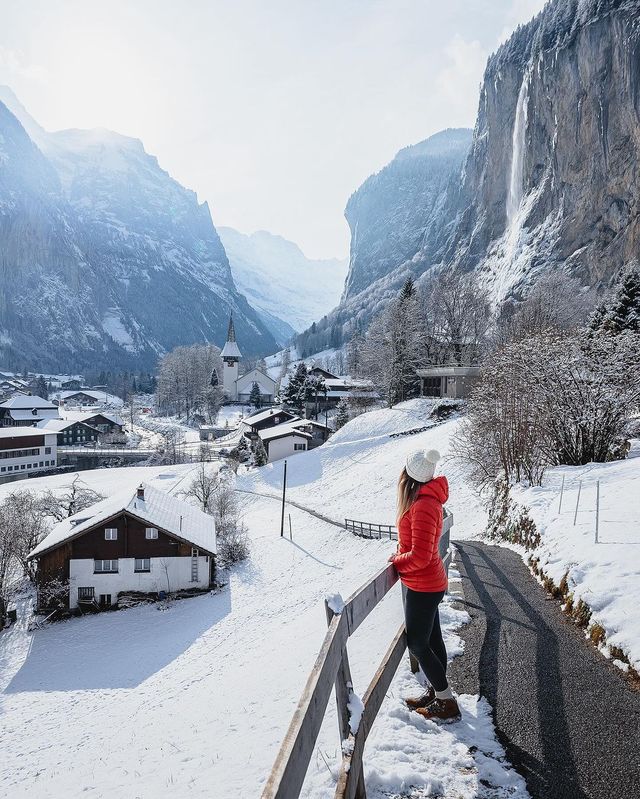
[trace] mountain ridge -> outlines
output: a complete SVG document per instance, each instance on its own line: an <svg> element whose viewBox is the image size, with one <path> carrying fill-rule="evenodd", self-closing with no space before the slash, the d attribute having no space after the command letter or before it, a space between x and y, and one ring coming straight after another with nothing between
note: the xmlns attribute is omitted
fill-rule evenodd
<svg viewBox="0 0 640 799"><path fill-rule="evenodd" d="M30 137L24 126L2 100L16 98L5 90L0 95L0 243L3 249L0 313L0 357L7 366L38 368L141 368L153 366L159 355L176 345L207 341L221 345L225 338L229 313L233 311L239 341L247 355L268 354L277 344L261 319L235 286L226 254L213 223L207 203L198 203L196 193L179 185L138 140L105 130L45 132L21 106L16 108L39 143Z"/></svg>

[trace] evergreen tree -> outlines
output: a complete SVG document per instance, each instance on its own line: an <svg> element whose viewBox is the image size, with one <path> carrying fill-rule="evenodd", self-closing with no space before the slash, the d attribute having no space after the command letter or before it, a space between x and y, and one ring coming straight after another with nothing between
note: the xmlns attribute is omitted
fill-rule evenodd
<svg viewBox="0 0 640 799"><path fill-rule="evenodd" d="M605 328L614 333L619 333L623 331L639 332L640 328L640 271L636 265L625 273L619 286L613 302L609 319L605 324Z"/></svg>
<svg viewBox="0 0 640 799"><path fill-rule="evenodd" d="M625 271L619 281L612 298L608 299L595 309L589 324L589 328L592 333L608 333L616 335L624 331L640 332L640 270L636 264Z"/></svg>
<svg viewBox="0 0 640 799"><path fill-rule="evenodd" d="M337 405L337 413L335 419L335 426L336 430L337 430L344 426L349 420L349 410L347 402L342 398Z"/></svg>
<svg viewBox="0 0 640 799"><path fill-rule="evenodd" d="M262 440L258 438L255 443L253 447L253 453L254 465L259 467L268 464L268 457L264 446Z"/></svg>
<svg viewBox="0 0 640 799"><path fill-rule="evenodd" d="M300 362L296 368L293 375L291 375L285 388L282 394L282 399L284 403L302 412L308 389L308 371L304 362Z"/></svg>
<svg viewBox="0 0 640 799"><path fill-rule="evenodd" d="M250 404L257 409L261 407L261 395L260 388L257 382L254 381L250 392L249 399Z"/></svg>

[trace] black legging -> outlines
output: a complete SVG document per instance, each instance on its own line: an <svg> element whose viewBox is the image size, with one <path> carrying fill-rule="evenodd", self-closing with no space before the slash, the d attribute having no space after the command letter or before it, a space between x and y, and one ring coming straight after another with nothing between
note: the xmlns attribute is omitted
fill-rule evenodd
<svg viewBox="0 0 640 799"><path fill-rule="evenodd" d="M441 631L438 608L446 592L420 592L410 589L403 585L402 588L408 649L418 661L423 671L430 683L436 691L444 691L449 686L446 675L447 665L447 654Z"/></svg>

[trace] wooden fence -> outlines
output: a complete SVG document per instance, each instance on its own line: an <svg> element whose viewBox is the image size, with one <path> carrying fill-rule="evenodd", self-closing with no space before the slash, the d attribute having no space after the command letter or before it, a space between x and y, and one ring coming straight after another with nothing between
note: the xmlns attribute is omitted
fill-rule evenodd
<svg viewBox="0 0 640 799"><path fill-rule="evenodd" d="M363 770L363 753L366 740L406 648L406 636L403 624L397 632L362 699L364 708L358 728L351 732L348 705L353 691L347 649L348 640L370 613L398 581L398 575L393 565L389 563L348 599L340 613L334 612L325 602L328 630L321 648L262 794L262 799L295 799L299 796L334 685L338 712L338 724L343 757L334 799L366 799ZM440 553L447 569L450 562L450 532L454 517L448 513L444 519L442 536L440 542Z"/></svg>
<svg viewBox="0 0 640 799"><path fill-rule="evenodd" d="M372 523L349 519L345 519L344 525L346 530L362 537L379 539L384 538L388 538L391 540L397 540L398 535L396 527L391 525Z"/></svg>

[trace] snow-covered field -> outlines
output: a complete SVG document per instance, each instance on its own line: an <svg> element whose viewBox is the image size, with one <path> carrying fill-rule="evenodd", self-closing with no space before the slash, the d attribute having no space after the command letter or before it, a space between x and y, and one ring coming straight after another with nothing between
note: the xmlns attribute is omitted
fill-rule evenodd
<svg viewBox="0 0 640 799"><path fill-rule="evenodd" d="M330 592L347 596L384 564L394 545L390 542L362 540L295 507L289 507L294 540L279 537L280 506L271 496L240 495L252 547L250 560L227 575L228 585L218 592L188 600L69 620L28 634L23 615L17 625L0 635L0 710L3 730L0 787L10 797L208 797L240 799L259 795L327 628L322 599ZM367 745L366 774L371 799L395 796L526 797L523 780L502 762L502 751L494 738L488 705L474 697L462 696L463 721L443 729L409 714L398 698L416 689L404 665L394 680ZM418 435L390 439L378 411L345 427L333 444L290 458L292 494L330 515L393 520L393 484L407 450L418 447L446 448L458 422L451 421ZM395 588L349 641L355 691L362 695L402 617L399 587ZM306 799L324 799L331 795L340 752L335 711L331 701L304 789ZM177 491L184 486L194 465L169 467L113 469L81 473L83 481L107 494L145 478ZM475 534L478 521L458 472L450 471L457 536ZM449 652L460 652L461 642L456 632L467 614L446 604L442 613ZM239 479L243 486L273 492L281 466L277 464ZM386 412L391 430L416 427L417 406ZM29 481L29 488L42 487L69 481L66 476Z"/></svg>
<svg viewBox="0 0 640 799"><path fill-rule="evenodd" d="M579 467L561 467L548 472L542 488L519 489L514 494L515 499L528 507L542 537L541 545L533 554L540 559L540 566L558 585L566 572L575 603L582 598L594 612L590 622L600 624L606 632L608 644L621 648L626 652L635 668L640 671L640 615L637 608L640 577L640 441L635 440L628 460ZM599 541L595 542L597 480L600 484ZM575 527L574 519L580 481L582 485ZM560 492L563 475L565 480L564 498L560 509Z"/></svg>

